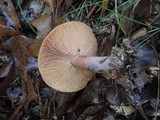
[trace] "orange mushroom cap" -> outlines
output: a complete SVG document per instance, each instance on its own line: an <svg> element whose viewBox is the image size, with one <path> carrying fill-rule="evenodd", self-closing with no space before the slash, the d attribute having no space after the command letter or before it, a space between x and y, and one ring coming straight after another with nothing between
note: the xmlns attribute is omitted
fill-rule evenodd
<svg viewBox="0 0 160 120"><path fill-rule="evenodd" d="M73 22L67 22L56 27L52 30L44 40L40 49L38 60L39 69L43 79L47 85L59 91L66 92L75 92L84 88L87 84L92 78L93 77L93 73L92 72L88 70L84 70L77 67L73 66L71 62L73 57L77 55L89 56L93 56L96 55L97 51L97 41L93 33L91 28L85 24L81 22L71 21Z"/></svg>

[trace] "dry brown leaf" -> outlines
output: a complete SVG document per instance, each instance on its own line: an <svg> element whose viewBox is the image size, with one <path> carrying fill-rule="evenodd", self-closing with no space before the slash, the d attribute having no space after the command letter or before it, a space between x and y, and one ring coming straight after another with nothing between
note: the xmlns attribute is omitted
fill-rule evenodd
<svg viewBox="0 0 160 120"><path fill-rule="evenodd" d="M2 9L3 13L5 16L7 20L7 23L8 27L13 27L18 33L21 29L21 27L18 16L17 15L11 0L0 0L0 8Z"/></svg>
<svg viewBox="0 0 160 120"><path fill-rule="evenodd" d="M7 42L2 44L4 50L5 49L9 51L11 51L11 52L14 56L15 57L21 62L24 63L28 58L29 57L37 57L38 55L39 50L42 42L42 40L36 40L29 38L26 37L21 35L16 36L12 37L8 40L7 41ZM23 52L23 56L22 54Z"/></svg>
<svg viewBox="0 0 160 120"><path fill-rule="evenodd" d="M30 55L33 57L38 57L38 55L41 45L43 41L44 40L34 40L34 42L33 40L29 46Z"/></svg>
<svg viewBox="0 0 160 120"><path fill-rule="evenodd" d="M34 89L34 88L31 77L27 75L27 64L28 60L31 56L30 50L29 49L29 45L31 45L33 40L34 39L31 39L21 35L17 36L12 37L4 43L2 45L4 50L5 49L11 53L14 58L15 64L16 62L15 71L16 72L15 74L21 79L22 95L21 99L20 100L17 104L19 105L14 111L10 117L10 119L14 119L19 112L22 107L25 106L27 110L27 108L29 103L34 100L35 102L37 99L37 95ZM12 80L12 78L9 79Z"/></svg>
<svg viewBox="0 0 160 120"><path fill-rule="evenodd" d="M19 32L10 27L5 26L0 24L0 36L7 36L11 35L12 36L20 34L19 33Z"/></svg>
<svg viewBox="0 0 160 120"><path fill-rule="evenodd" d="M38 32L37 33L37 38L35 39L44 39L52 29L52 15L50 14L46 14L48 15L45 15L31 21L30 23L37 28Z"/></svg>
<svg viewBox="0 0 160 120"><path fill-rule="evenodd" d="M3 48L11 52L14 57L16 57L19 61L23 63L24 62L28 59L28 55L29 57L30 55L28 47L31 43L32 39L26 37L21 35L12 37L8 40L7 41L7 42L2 44ZM25 53L22 55L20 54Z"/></svg>

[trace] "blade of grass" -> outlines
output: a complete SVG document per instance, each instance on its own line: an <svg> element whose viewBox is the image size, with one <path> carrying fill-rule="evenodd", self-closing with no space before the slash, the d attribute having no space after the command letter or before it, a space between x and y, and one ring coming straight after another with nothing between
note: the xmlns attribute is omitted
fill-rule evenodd
<svg viewBox="0 0 160 120"><path fill-rule="evenodd" d="M119 20L118 28L115 40L115 45L117 45L119 41L118 40L119 35L121 27L121 24L123 19L124 18L120 17L120 22ZM122 12L122 14L123 14L123 13Z"/></svg>

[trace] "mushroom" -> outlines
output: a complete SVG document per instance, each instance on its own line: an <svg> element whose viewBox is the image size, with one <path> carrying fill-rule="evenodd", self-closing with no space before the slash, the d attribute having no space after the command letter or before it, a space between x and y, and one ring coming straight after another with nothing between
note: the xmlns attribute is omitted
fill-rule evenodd
<svg viewBox="0 0 160 120"><path fill-rule="evenodd" d="M39 70L41 74L43 79L47 85L59 91L64 92L75 92L80 90L84 88L87 84L93 77L94 73L96 73L108 71L115 68L119 66L119 64L117 64L117 58L113 57L98 57L96 56L97 50L97 41L93 33L91 28L85 24L81 22L71 21L72 22L67 22L60 25L54 28L47 36L44 40L41 46L40 51L38 56L38 60Z"/></svg>

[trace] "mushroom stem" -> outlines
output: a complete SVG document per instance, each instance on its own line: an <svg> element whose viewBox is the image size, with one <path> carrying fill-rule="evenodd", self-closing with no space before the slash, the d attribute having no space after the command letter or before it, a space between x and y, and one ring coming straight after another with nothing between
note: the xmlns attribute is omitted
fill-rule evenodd
<svg viewBox="0 0 160 120"><path fill-rule="evenodd" d="M113 69L119 68L121 66L121 62L118 57L99 57L91 56L87 56L75 55L77 56L73 57L72 62L72 64L76 67L87 70L89 70L96 73L103 73Z"/></svg>

